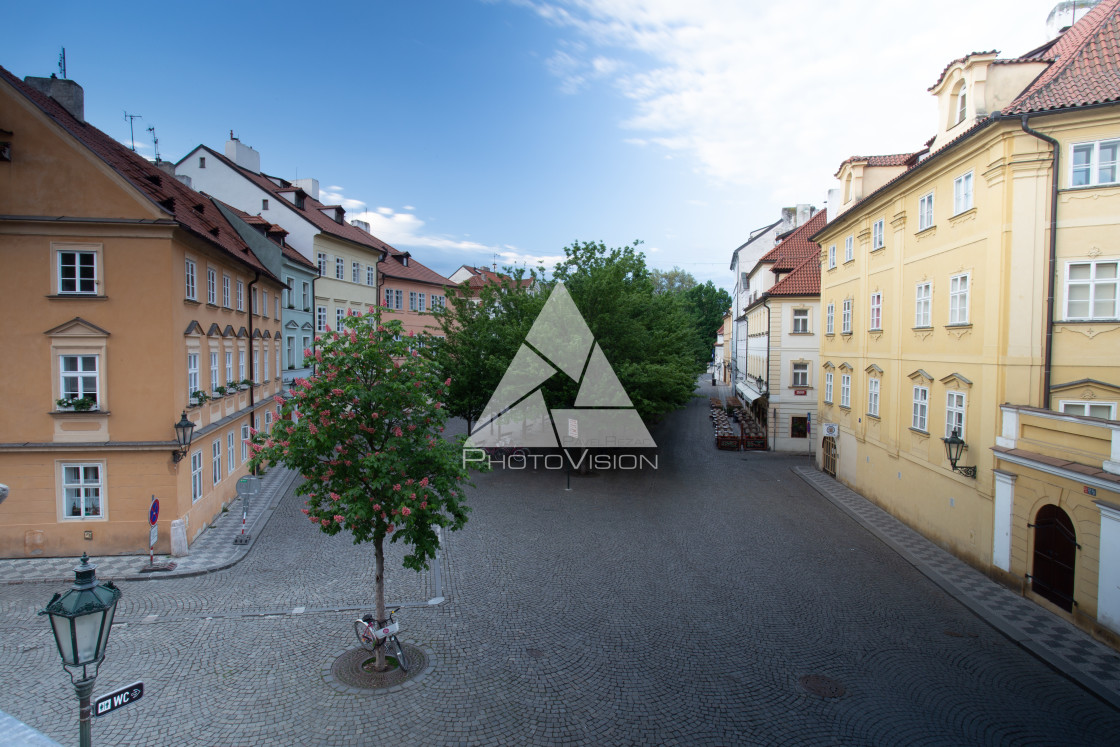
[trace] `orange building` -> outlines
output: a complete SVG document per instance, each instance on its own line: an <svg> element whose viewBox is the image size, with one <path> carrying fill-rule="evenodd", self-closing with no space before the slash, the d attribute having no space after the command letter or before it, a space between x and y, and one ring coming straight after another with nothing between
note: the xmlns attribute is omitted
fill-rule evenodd
<svg viewBox="0 0 1120 747"><path fill-rule="evenodd" d="M18 79L0 67L0 195L4 206L0 218L0 312L5 320L0 372L0 479L11 491L0 507L0 557L19 557L147 553L149 546L149 508L153 497L160 499L157 552L169 552L171 521L180 520L191 542L234 496L236 480L246 473L248 427L270 427L276 409L270 398L280 390L281 360L279 302L283 285L249 248L214 203L83 120L83 90L72 81L47 78ZM193 441L180 461L174 427L183 412L194 425Z"/></svg>

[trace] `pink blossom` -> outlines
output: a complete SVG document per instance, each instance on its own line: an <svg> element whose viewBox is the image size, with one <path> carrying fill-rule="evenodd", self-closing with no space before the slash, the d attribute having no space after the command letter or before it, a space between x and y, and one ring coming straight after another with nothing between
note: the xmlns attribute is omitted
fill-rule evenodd
<svg viewBox="0 0 1120 747"><path fill-rule="evenodd" d="M318 430L314 424L309 424L309 430L312 435L318 434Z"/></svg>
<svg viewBox="0 0 1120 747"><path fill-rule="evenodd" d="M285 401L283 397L282 397L278 395L273 397L273 399L276 404L283 405Z"/></svg>
<svg viewBox="0 0 1120 747"><path fill-rule="evenodd" d="M374 504L372 508L374 512L378 512L382 509L381 508L380 504Z"/></svg>
<svg viewBox="0 0 1120 747"><path fill-rule="evenodd" d="M421 487L426 487L429 483L428 477L425 477L420 480L419 485Z"/></svg>
<svg viewBox="0 0 1120 747"><path fill-rule="evenodd" d="M422 509L426 509L427 505L427 501L424 501L420 503L420 508Z"/></svg>
<svg viewBox="0 0 1120 747"><path fill-rule="evenodd" d="M304 357L309 357L313 354L311 348L305 348L304 352L303 353ZM298 379L297 381L297 385L299 383Z"/></svg>
<svg viewBox="0 0 1120 747"><path fill-rule="evenodd" d="M371 413L370 418L376 420L379 416L379 415L376 411Z"/></svg>
<svg viewBox="0 0 1120 747"><path fill-rule="evenodd" d="M259 431L252 427L250 427L249 430L250 435L257 435Z"/></svg>
<svg viewBox="0 0 1120 747"><path fill-rule="evenodd" d="M453 490L451 491L450 492L451 496L457 496L457 492Z"/></svg>
<svg viewBox="0 0 1120 747"><path fill-rule="evenodd" d="M401 490L401 486L398 482L398 484L394 484L393 489L393 490L398 492Z"/></svg>
<svg viewBox="0 0 1120 747"><path fill-rule="evenodd" d="M315 353L315 358L318 362L322 363L322 352L318 350Z"/></svg>
<svg viewBox="0 0 1120 747"><path fill-rule="evenodd" d="M414 481L412 478L408 478L406 482L407 485L412 485Z"/></svg>
<svg viewBox="0 0 1120 747"><path fill-rule="evenodd" d="M407 427L410 432L417 430L416 429L416 425L415 424L411 424Z"/></svg>
<svg viewBox="0 0 1120 747"><path fill-rule="evenodd" d="M332 332L332 327L328 324L326 324L325 327L325 331L329 333L330 332Z"/></svg>
<svg viewBox="0 0 1120 747"><path fill-rule="evenodd" d="M416 497L416 493L411 493L410 496L410 500L411 500L415 501L417 496Z"/></svg>
<svg viewBox="0 0 1120 747"><path fill-rule="evenodd" d="M443 403L437 402L435 404L435 409L437 410L441 409Z"/></svg>
<svg viewBox="0 0 1120 747"><path fill-rule="evenodd" d="M411 509L407 506L402 509L401 513L405 516L409 516L411 513Z"/></svg>
<svg viewBox="0 0 1120 747"><path fill-rule="evenodd" d="M305 508L301 509L301 512L305 514L305 515L309 515L309 509Z"/></svg>
<svg viewBox="0 0 1120 747"><path fill-rule="evenodd" d="M403 435L402 429L398 426L396 426L393 430L393 435L399 437Z"/></svg>
<svg viewBox="0 0 1120 747"><path fill-rule="evenodd" d="M447 378L445 382L444 381L445 386L449 386L451 382L451 377Z"/></svg>
<svg viewBox="0 0 1120 747"><path fill-rule="evenodd" d="M396 530L394 524L389 524L387 528L387 533L392 533Z"/></svg>
<svg viewBox="0 0 1120 747"><path fill-rule="evenodd" d="M415 337L415 332L411 330L408 333L408 337L413 338L411 337Z"/></svg>
<svg viewBox="0 0 1120 747"><path fill-rule="evenodd" d="M321 524L324 528L325 527L329 526L330 522L328 519L323 519L321 520Z"/></svg>
<svg viewBox="0 0 1120 747"><path fill-rule="evenodd" d="M329 496L331 500L337 502L341 497L340 495L334 492L330 492Z"/></svg>
<svg viewBox="0 0 1120 747"><path fill-rule="evenodd" d="M344 390L343 390L339 388L333 388L331 391L332 394L336 396L340 396L344 394Z"/></svg>
<svg viewBox="0 0 1120 747"><path fill-rule="evenodd" d="M417 381L413 383L415 388L420 388L421 386L421 382Z"/></svg>
<svg viewBox="0 0 1120 747"><path fill-rule="evenodd" d="M333 518L335 522L340 524L344 521L344 517L340 515L334 515Z"/></svg>

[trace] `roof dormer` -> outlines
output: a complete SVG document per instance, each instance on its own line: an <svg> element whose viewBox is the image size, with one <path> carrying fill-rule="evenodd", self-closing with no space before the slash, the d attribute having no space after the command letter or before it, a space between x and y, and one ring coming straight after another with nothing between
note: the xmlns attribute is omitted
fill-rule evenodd
<svg viewBox="0 0 1120 747"><path fill-rule="evenodd" d="M337 223L341 224L345 224L345 212L344 208L338 205L322 206L320 210L323 214Z"/></svg>
<svg viewBox="0 0 1120 747"><path fill-rule="evenodd" d="M839 199L830 197L829 211L836 217L855 205L866 196L870 194L904 171L916 161L917 154L895 154L878 156L853 156L844 161L834 176L840 181ZM838 203L833 207L832 202Z"/></svg>

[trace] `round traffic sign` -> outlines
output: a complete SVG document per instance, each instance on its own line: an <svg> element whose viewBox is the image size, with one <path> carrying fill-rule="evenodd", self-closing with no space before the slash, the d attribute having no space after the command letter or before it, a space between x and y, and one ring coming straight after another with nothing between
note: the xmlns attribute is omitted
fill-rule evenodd
<svg viewBox="0 0 1120 747"><path fill-rule="evenodd" d="M153 496L153 497L149 513L149 521L150 525L154 526L156 525L159 513L159 500Z"/></svg>

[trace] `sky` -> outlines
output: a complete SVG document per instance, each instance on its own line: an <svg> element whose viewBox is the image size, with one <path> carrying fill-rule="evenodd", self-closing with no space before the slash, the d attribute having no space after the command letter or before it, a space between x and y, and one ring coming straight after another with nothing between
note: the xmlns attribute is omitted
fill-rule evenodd
<svg viewBox="0 0 1120 747"><path fill-rule="evenodd" d="M374 234L446 276L462 264L552 265L574 241L596 241L614 247L639 242L651 268L677 267L731 290L730 257L753 229L776 221L782 207L806 202L822 208L840 162L849 156L916 152L936 131L936 102L928 91L949 61L974 51L997 50L1014 57L1047 41L1046 19L1057 0L890 0L771 2L750 0L384 0L323 5L290 2L94 3L58 0L47 6L9 4L0 64L19 77L57 74L59 53L66 47L66 75L84 87L86 120L128 145L132 113L136 149L153 158L153 132L161 159L177 161L200 143L222 151L230 132L260 152L262 172L290 179L318 178L324 202L344 205L348 219L367 220Z"/></svg>

